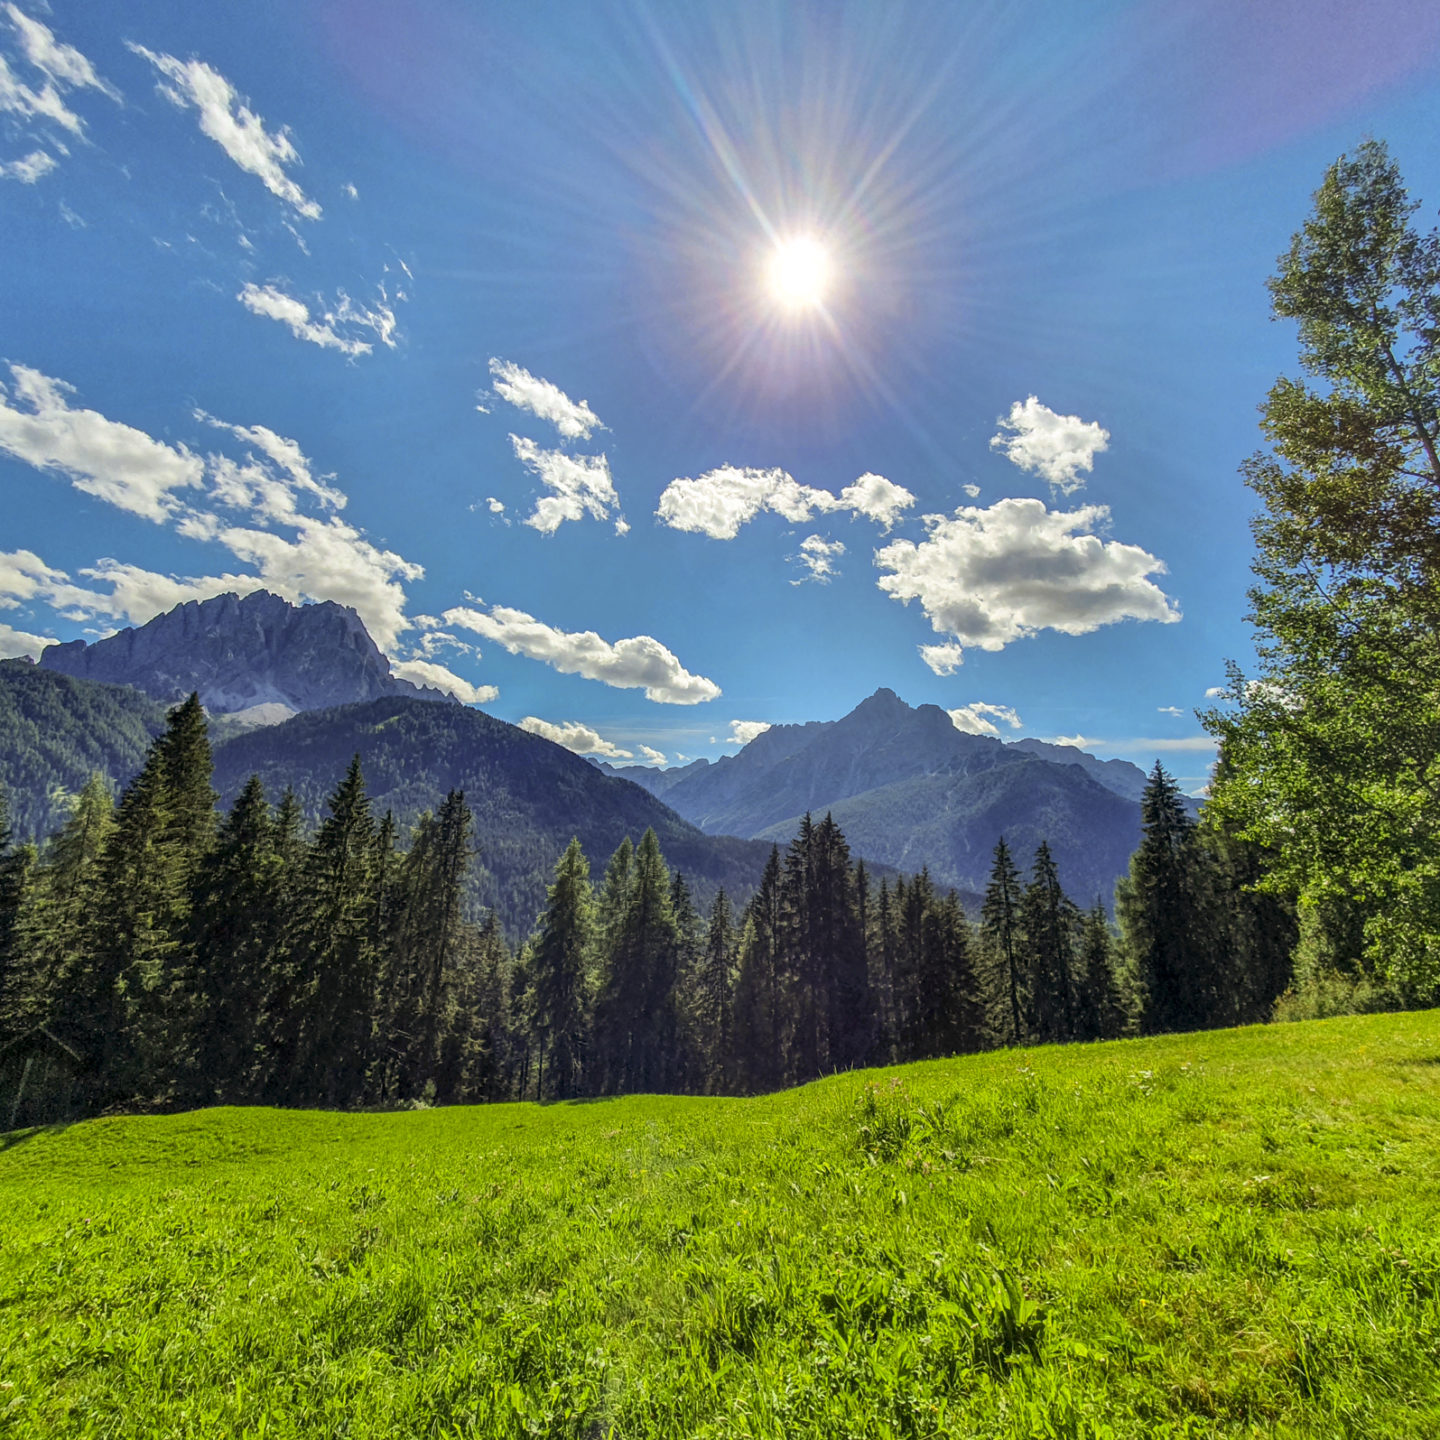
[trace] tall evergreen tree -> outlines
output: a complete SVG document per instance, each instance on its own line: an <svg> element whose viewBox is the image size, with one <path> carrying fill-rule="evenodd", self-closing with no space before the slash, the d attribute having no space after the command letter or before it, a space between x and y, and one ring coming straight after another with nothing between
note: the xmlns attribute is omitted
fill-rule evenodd
<svg viewBox="0 0 1440 1440"><path fill-rule="evenodd" d="M1055 863L1047 843L1042 840L1034 858L1031 880L1022 895L1019 911L1026 968L1027 1028L1031 1037L1046 1043L1072 1039L1075 1026L1075 1005L1073 987L1075 936L1079 923L1078 911L1061 887Z"/></svg>
<svg viewBox="0 0 1440 1440"><path fill-rule="evenodd" d="M734 1071L740 1088L747 1093L765 1093L782 1085L784 1073L780 955L783 928L781 863L778 848L773 846L758 887L746 910L740 943L735 1002Z"/></svg>
<svg viewBox="0 0 1440 1440"><path fill-rule="evenodd" d="M1116 954L1109 922L1102 903L1098 900L1082 918L1075 972L1075 1001L1074 1038L1083 1041L1117 1038L1123 1031L1126 1017L1124 1003L1116 972Z"/></svg>
<svg viewBox="0 0 1440 1440"><path fill-rule="evenodd" d="M1142 840L1131 860L1129 873L1117 887L1117 911L1122 932L1142 989L1142 1026L1148 1033L1191 1030L1222 1022L1227 997L1218 995L1214 940L1204 902L1203 858L1197 848L1194 823L1187 814L1175 783L1157 760L1142 797Z"/></svg>
<svg viewBox="0 0 1440 1440"><path fill-rule="evenodd" d="M596 905L589 877L589 865L578 840L573 838L557 864L530 957L531 1023L537 1035L537 1098L568 1098L581 1092L587 1055L590 1001L588 991L597 939Z"/></svg>
<svg viewBox="0 0 1440 1440"><path fill-rule="evenodd" d="M735 972L738 943L730 901L723 887L718 890L710 911L703 952L696 981L692 1011L702 1091L708 1094L726 1093L732 1086Z"/></svg>
<svg viewBox="0 0 1440 1440"><path fill-rule="evenodd" d="M1020 924L1021 880L1005 840L1002 836L997 843L982 907L980 931L986 954L986 978L987 1004L994 1025L1005 1044L1021 1044L1026 1038L1024 1015L1023 935Z"/></svg>

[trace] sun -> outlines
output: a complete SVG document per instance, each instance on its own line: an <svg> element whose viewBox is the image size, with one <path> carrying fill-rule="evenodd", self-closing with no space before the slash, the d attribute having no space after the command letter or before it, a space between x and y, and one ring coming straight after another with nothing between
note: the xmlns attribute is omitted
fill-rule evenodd
<svg viewBox="0 0 1440 1440"><path fill-rule="evenodd" d="M770 258L766 277L771 297L785 309L796 311L815 309L822 305L832 284L834 268L830 254L822 243L812 236L804 235L787 239L777 244Z"/></svg>

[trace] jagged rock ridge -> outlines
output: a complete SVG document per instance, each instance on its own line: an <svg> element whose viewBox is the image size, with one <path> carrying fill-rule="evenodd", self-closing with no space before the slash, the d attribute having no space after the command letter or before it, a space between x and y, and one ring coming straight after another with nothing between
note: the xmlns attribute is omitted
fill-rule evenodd
<svg viewBox="0 0 1440 1440"><path fill-rule="evenodd" d="M395 676L354 609L329 601L298 606L261 589L242 597L233 593L182 604L142 625L90 643L78 640L45 648L39 666L80 679L132 686L167 704L196 691L211 714L248 713L253 723L272 723L298 712L397 696L442 700L451 698L435 688L420 687Z"/></svg>

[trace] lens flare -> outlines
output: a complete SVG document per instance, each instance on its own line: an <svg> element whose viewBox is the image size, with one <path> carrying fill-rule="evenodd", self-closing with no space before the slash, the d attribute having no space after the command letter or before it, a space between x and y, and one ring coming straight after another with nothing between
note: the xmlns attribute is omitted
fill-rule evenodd
<svg viewBox="0 0 1440 1440"><path fill-rule="evenodd" d="M798 311L817 308L823 303L831 285L834 268L829 253L821 242L812 236L798 236L783 241L774 249L767 271L768 288L773 299L786 309Z"/></svg>

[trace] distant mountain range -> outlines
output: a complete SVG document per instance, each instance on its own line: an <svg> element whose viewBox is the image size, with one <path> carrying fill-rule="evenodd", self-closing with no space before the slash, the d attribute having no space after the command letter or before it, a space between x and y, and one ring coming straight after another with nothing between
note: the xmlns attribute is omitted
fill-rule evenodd
<svg viewBox="0 0 1440 1440"><path fill-rule="evenodd" d="M650 787L671 807L706 831L786 842L805 813L832 813L857 853L908 872L927 866L935 880L968 892L983 891L996 842L1003 834L1023 869L1042 838L1049 842L1068 893L1085 903L1100 895L1107 903L1140 837L1139 799L1148 778L1138 767L1120 760L1103 761L1078 749L1031 739L1013 742L961 732L937 705L909 706L889 689L880 689L839 721L772 726L734 755L663 772L636 766L602 768Z"/></svg>
<svg viewBox="0 0 1440 1440"><path fill-rule="evenodd" d="M40 667L80 679L131 686L167 705L197 691L210 714L228 714L254 724L273 724L299 712L395 696L448 700L443 692L396 678L354 609L332 602L296 606L263 589L242 597L232 594L182 604L137 628L123 630L93 643L79 640L47 647L39 658Z"/></svg>
<svg viewBox="0 0 1440 1440"><path fill-rule="evenodd" d="M734 755L666 770L588 762L546 740L394 676L353 609L331 603L295 606L265 591L182 605L142 626L95 642L51 646L38 662L0 661L0 772L20 834L43 836L63 819L66 800L97 769L119 788L135 773L168 705L197 689L211 714L217 788L228 803L251 773L259 773L273 797L292 786L314 819L354 753L360 752L375 805L406 826L452 788L463 788L476 816L480 898L499 909L512 932L525 928L542 902L552 865L571 836L577 834L597 867L624 837L654 826L671 864L691 876L702 899L720 884L741 895L756 882L770 843L787 844L805 814L833 813L856 853L886 871L928 869L936 881L973 897L985 887L995 843L1003 834L1023 869L1042 838L1050 842L1066 890L1081 903L1110 896L1140 836L1139 798L1147 777L1134 765L1033 739L1011 742L961 732L937 705L912 706L881 688L840 720L771 726Z"/></svg>

